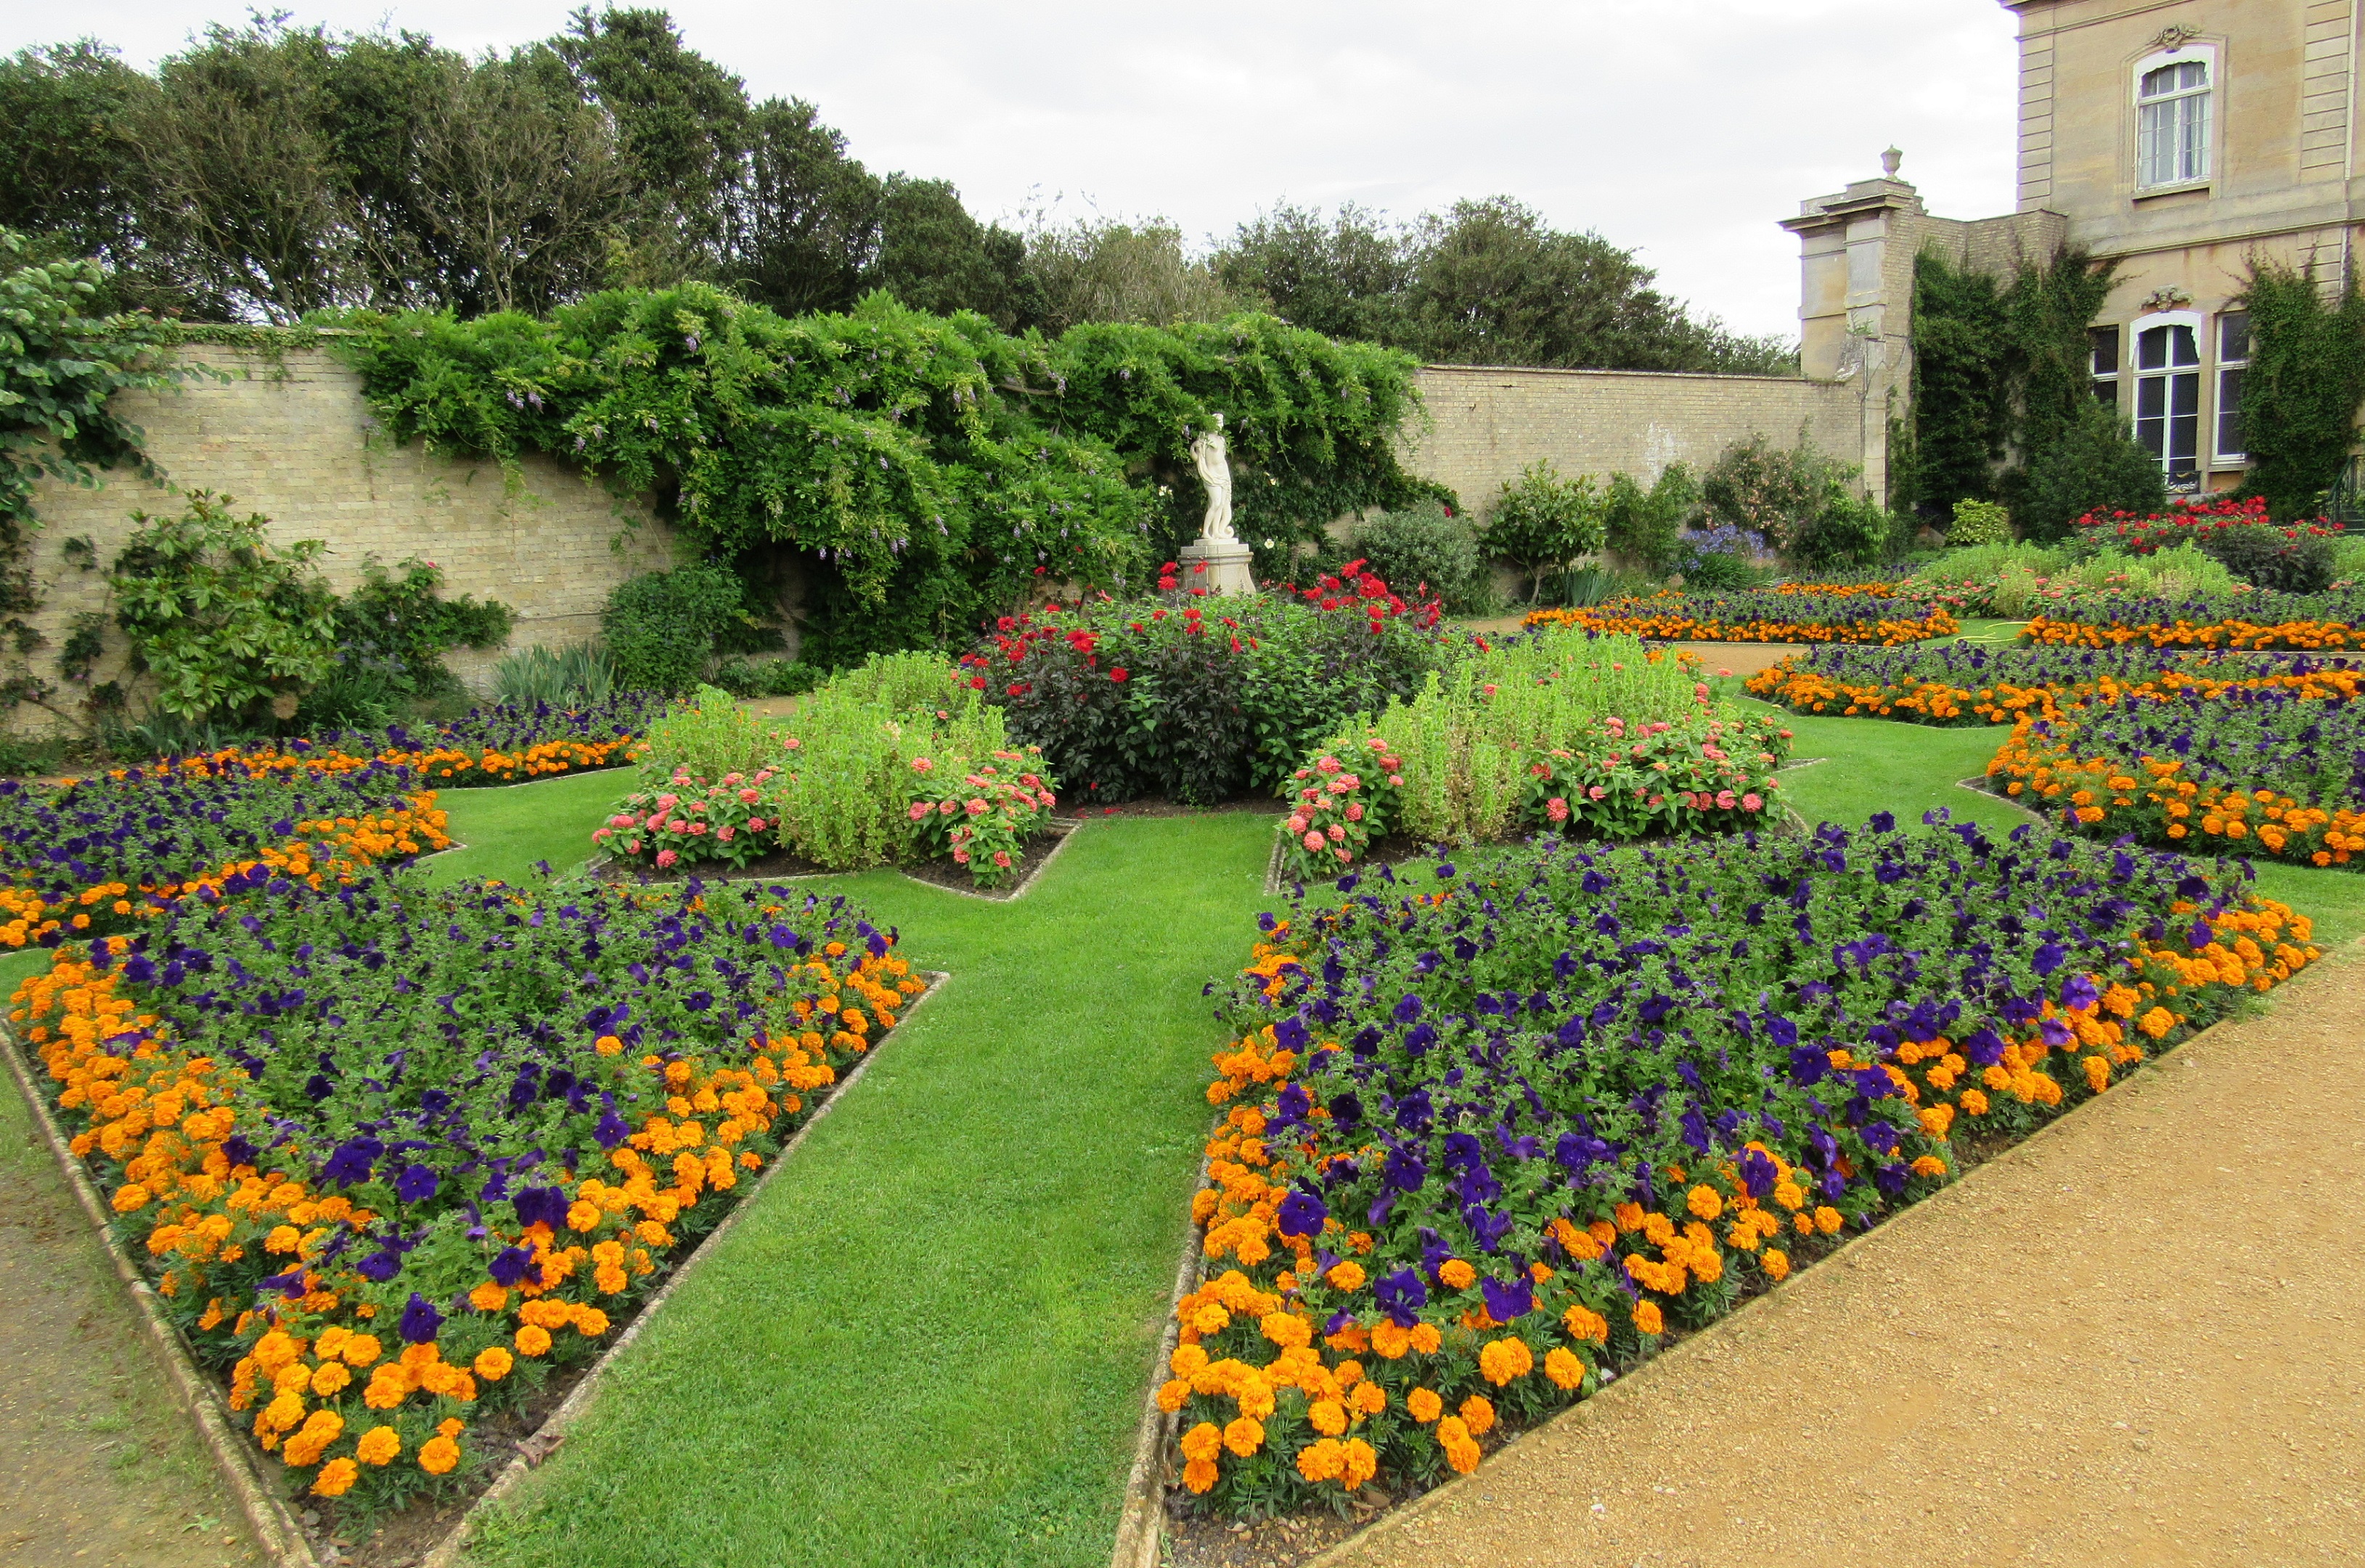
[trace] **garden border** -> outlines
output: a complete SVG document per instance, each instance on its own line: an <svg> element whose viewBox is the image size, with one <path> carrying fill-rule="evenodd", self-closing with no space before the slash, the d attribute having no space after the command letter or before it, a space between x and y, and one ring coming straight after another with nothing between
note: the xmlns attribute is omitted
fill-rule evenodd
<svg viewBox="0 0 2365 1568"><path fill-rule="evenodd" d="M1179 1340L1179 1305L1182 1297L1196 1289L1205 1267L1203 1226L1192 1218L1187 1202L1182 1252L1150 1371L1111 1559L1111 1568L1160 1568L1165 1516L1166 1450L1179 1426L1180 1415L1164 1412L1158 1406L1158 1394L1163 1381L1161 1372L1172 1355ZM1210 1159L1204 1151L1191 1192L1194 1194L1207 1184Z"/></svg>
<svg viewBox="0 0 2365 1568"><path fill-rule="evenodd" d="M768 874L730 875L698 878L702 881L741 886L773 882L792 883L862 875L873 870L891 870L913 884L1000 905L1016 902L1033 889L1091 819L1053 817L1048 820L1065 828L1053 848L1018 885L1003 895L955 887L910 875L902 867L890 863L851 870L806 872L787 875ZM593 877L615 861L612 856L603 851L587 859L577 874Z"/></svg>
<svg viewBox="0 0 2365 1568"><path fill-rule="evenodd" d="M602 1377L689 1274L753 1207L806 1137L851 1090L896 1035L891 1030L877 1049L868 1051L783 1147L755 1184L677 1267L657 1292L642 1304L631 1321L537 1428L526 1437L492 1483L470 1503L444 1537L418 1559L418 1568L451 1568L466 1544L481 1511L507 1497L532 1470L538 1469L565 1440L569 1428L585 1413ZM897 1031L953 978L948 970L922 970L929 983L897 1019Z"/></svg>
<svg viewBox="0 0 2365 1568"><path fill-rule="evenodd" d="M155 1293L110 1226L110 1215L80 1158L73 1154L34 1077L23 1043L5 1020L0 1020L0 1040L11 1076L40 1127L51 1151L128 1290L148 1332L151 1348L163 1366L177 1400L192 1417L223 1482L229 1487L264 1560L277 1568L320 1568L320 1561L285 1496L268 1484L244 1443L233 1433L215 1386L196 1365L181 1336L164 1317Z"/></svg>
<svg viewBox="0 0 2365 1568"><path fill-rule="evenodd" d="M6 1056L10 1074L141 1316L152 1350L163 1366L177 1398L195 1422L219 1474L234 1496L255 1544L271 1568L324 1568L287 1498L267 1481L250 1449L231 1429L216 1387L196 1363L179 1332L165 1319L153 1290L112 1229L108 1212L81 1159L73 1154L37 1081L23 1044L5 1019L0 1017L0 1056ZM895 1037L891 1030L876 1049L866 1053L790 1138L751 1189L674 1269L670 1278L635 1311L633 1320L526 1439L486 1491L471 1501L449 1532L419 1560L420 1568L450 1568L463 1548L482 1507L502 1497L560 1445L569 1426L580 1417L602 1374L699 1261L737 1224L804 1139ZM918 970L929 983L898 1018L898 1030L953 977L947 970Z"/></svg>

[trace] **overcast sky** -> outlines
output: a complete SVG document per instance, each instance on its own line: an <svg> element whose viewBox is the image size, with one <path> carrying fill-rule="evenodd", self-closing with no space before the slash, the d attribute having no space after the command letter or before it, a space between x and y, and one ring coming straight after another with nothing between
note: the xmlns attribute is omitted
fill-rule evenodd
<svg viewBox="0 0 2365 1568"><path fill-rule="evenodd" d="M2010 211L2013 197L2014 19L1994 0L1211 0L1185 7L1061 0L816 6L791 0L678 0L669 8L691 46L744 76L751 95L812 99L870 170L950 178L981 218L1006 217L1057 198L1060 212L1168 216L1201 244L1280 199L1328 206L1350 199L1406 218L1462 196L1505 193L1638 252L1670 292L1746 332L1796 332L1796 241L1773 226L1801 200L1877 173L1879 151L1894 142L1933 212L1966 218ZM286 0L298 23L409 28L470 52L523 43L561 28L571 5L406 0ZM87 10L8 6L0 38L9 50L89 28L143 67L179 48L209 19L238 19L230 6L187 0L113 0Z"/></svg>

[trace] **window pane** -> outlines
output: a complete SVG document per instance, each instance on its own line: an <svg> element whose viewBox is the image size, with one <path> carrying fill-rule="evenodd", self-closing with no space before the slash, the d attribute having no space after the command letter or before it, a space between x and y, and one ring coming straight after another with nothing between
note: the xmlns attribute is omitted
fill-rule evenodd
<svg viewBox="0 0 2365 1568"><path fill-rule="evenodd" d="M2169 416L2168 420L2167 461L2171 476L2195 468L2198 453L2199 416L2199 378L2197 375L2181 375L2169 377Z"/></svg>
<svg viewBox="0 0 2365 1568"><path fill-rule="evenodd" d="M2090 329L2090 333L2091 373L2097 375L2115 375L2120 368L2121 335L2118 327Z"/></svg>
<svg viewBox="0 0 2365 1568"><path fill-rule="evenodd" d="M2165 377L2149 376L2139 379L2137 386L2136 411L2139 420L2155 420L2167 413L2167 389Z"/></svg>
<svg viewBox="0 0 2365 1568"><path fill-rule="evenodd" d="M2138 146L2138 182L2145 186L2170 183L2174 180L2174 161L2175 102L2146 103L2139 110Z"/></svg>
<svg viewBox="0 0 2365 1568"><path fill-rule="evenodd" d="M2170 329L2157 327L2144 330L2139 336L2137 362L2138 368L2147 370L2165 368L2168 363L2168 342Z"/></svg>
<svg viewBox="0 0 2365 1568"><path fill-rule="evenodd" d="M2249 356L2249 322L2247 311L2236 311L2220 316L2218 323L2219 334L2218 360L2221 364L2245 364Z"/></svg>
<svg viewBox="0 0 2365 1568"><path fill-rule="evenodd" d="M2108 407L2115 409L2118 403L2119 386L2115 380L2102 380L2092 383L2093 394L2097 401Z"/></svg>
<svg viewBox="0 0 2365 1568"><path fill-rule="evenodd" d="M2167 378L2170 387L2169 410L2176 417L2197 416L2200 399L2199 389L2200 379L2196 375L2185 374Z"/></svg>
<svg viewBox="0 0 2365 1568"><path fill-rule="evenodd" d="M2189 180L2205 178L2208 173L2208 154L2210 95L2201 94L2180 100L2179 104L2180 125L2179 172L2175 178Z"/></svg>
<svg viewBox="0 0 2365 1568"><path fill-rule="evenodd" d="M2169 329L2172 364L2179 366L2197 365L2200 362L2195 329L2180 325Z"/></svg>
<svg viewBox="0 0 2365 1568"><path fill-rule="evenodd" d="M2246 452L2241 432L2239 408L2244 372L2238 368L2221 371L2218 380L2217 430L2216 450L2222 455L2241 455Z"/></svg>

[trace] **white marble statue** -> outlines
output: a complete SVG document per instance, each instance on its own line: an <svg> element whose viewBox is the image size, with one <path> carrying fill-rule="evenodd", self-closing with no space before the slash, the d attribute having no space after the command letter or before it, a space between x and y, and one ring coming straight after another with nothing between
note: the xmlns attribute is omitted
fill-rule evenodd
<svg viewBox="0 0 2365 1568"><path fill-rule="evenodd" d="M1215 427L1194 441L1190 452L1197 473L1206 491L1207 506L1200 539L1204 542L1238 544L1238 538L1232 527L1232 481L1222 428L1223 417L1220 411L1215 415Z"/></svg>

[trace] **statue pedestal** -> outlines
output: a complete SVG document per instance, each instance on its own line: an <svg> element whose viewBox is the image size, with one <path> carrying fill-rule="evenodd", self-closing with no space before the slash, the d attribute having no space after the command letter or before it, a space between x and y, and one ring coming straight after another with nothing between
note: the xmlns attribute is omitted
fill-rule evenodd
<svg viewBox="0 0 2365 1568"><path fill-rule="evenodd" d="M1213 541L1203 537L1183 547L1179 559L1179 581L1182 589L1204 588L1211 594L1250 595L1258 591L1250 571L1251 552L1247 544L1235 541Z"/></svg>

